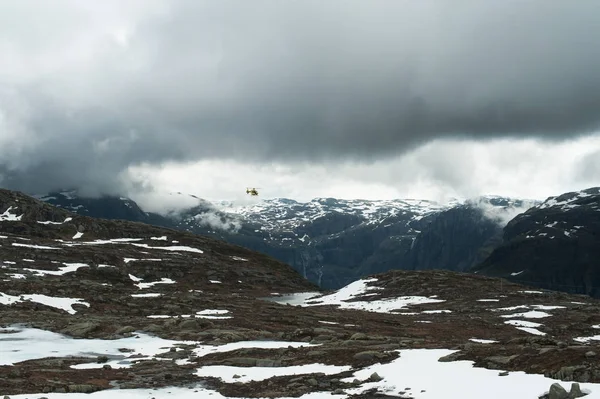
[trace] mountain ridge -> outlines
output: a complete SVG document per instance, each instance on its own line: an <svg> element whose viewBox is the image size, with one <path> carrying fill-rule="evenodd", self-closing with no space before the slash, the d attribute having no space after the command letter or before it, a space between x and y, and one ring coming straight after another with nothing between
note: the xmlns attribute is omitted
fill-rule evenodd
<svg viewBox="0 0 600 399"><path fill-rule="evenodd" d="M496 225L503 223L501 213L527 206L527 201L505 197L481 196L462 203L455 201L443 205L429 200L347 200L331 198L317 198L303 203L289 199L269 199L247 206L235 206L230 202L211 203L197 197L176 193L184 199L194 198L198 205L185 209L158 214L145 212L131 200L114 198L109 201L86 199L80 201L73 192L50 194L38 197L52 204L96 217L123 218L211 236L267 254L291 265L305 277L324 288L332 289L339 288L365 275L392 269L418 269L436 261L426 254L430 249L423 249L425 255L410 253L415 241L436 217L458 207L476 210L460 214L466 225L478 225L481 213L492 227L494 234L498 233ZM460 253L444 254L437 260L454 270L468 269L477 257L469 241L478 242L489 239L490 232L474 227L470 230L477 236L462 243ZM457 257L462 259L462 266L450 265ZM450 234L449 239L456 235L450 231L442 231L440 238ZM115 206L114 201L123 202Z"/></svg>

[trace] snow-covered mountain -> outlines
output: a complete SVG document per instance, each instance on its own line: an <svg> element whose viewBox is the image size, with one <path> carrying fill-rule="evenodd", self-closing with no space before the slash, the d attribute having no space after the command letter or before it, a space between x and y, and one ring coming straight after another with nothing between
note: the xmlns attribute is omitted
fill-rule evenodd
<svg viewBox="0 0 600 399"><path fill-rule="evenodd" d="M304 203L284 198L268 199L253 205L236 207L231 203L221 208L227 212L244 216L247 220L262 223L266 229L294 229L334 212L358 217L371 224L381 223L391 217L410 214L414 220L449 207L449 205L442 205L432 201L407 199L399 200L349 200L330 198L317 198Z"/></svg>
<svg viewBox="0 0 600 399"><path fill-rule="evenodd" d="M160 215L144 211L132 200L122 197L109 197L96 199L80 198L73 191L37 196L46 202L88 216L112 219L127 219L212 236L238 245L265 253L291 265L305 277L325 288L339 288L365 275L395 269L420 269L443 268L462 271L469 268L478 257L478 249L492 237L500 236L503 225L514 215L525 210L529 203L521 200L495 196L488 196L442 204L431 201L414 199L380 200L349 200L330 198L316 198L306 203L284 198L267 199L251 204L238 204L226 201L211 202L195 197L196 206ZM440 252L438 248L440 241L454 242L456 246L448 252ZM175 192L182 200L189 201L190 196Z"/></svg>

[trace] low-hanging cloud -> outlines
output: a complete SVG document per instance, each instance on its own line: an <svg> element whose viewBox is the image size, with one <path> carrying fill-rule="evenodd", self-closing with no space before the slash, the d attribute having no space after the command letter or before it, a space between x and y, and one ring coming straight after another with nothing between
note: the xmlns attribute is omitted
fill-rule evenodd
<svg viewBox="0 0 600 399"><path fill-rule="evenodd" d="M500 227L504 227L513 219L518 215L539 204L542 201L534 200L520 200L518 201L506 199L513 202L504 206L494 205L489 200L484 197L471 198L466 202L468 205L479 209L484 217L497 223Z"/></svg>
<svg viewBox="0 0 600 399"><path fill-rule="evenodd" d="M6 0L0 6L0 48L3 54L0 77L0 185L39 193L60 187L101 192L120 191L125 183L121 174L131 165L219 158L253 162L298 162L343 159L371 160L406 152L434 139L452 137L479 139L529 136L555 140L596 132L600 123L600 54L596 44L600 31L600 2L589 0L575 2L519 1L488 2L474 1L316 1L289 2L267 1L134 0L93 3L58 0L50 7L31 0Z"/></svg>
<svg viewBox="0 0 600 399"><path fill-rule="evenodd" d="M223 231L231 233L236 233L240 230L242 226L242 222L237 217L229 215L221 214L214 212L206 212L208 213L197 214L194 218L199 225L207 226L216 230Z"/></svg>

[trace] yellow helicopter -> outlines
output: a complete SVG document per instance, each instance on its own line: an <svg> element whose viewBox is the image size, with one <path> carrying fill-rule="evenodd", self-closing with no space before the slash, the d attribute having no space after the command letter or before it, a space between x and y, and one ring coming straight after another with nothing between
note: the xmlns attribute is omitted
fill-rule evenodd
<svg viewBox="0 0 600 399"><path fill-rule="evenodd" d="M258 188L247 188L246 191L246 193L251 195L252 196L257 196L259 195L257 189Z"/></svg>

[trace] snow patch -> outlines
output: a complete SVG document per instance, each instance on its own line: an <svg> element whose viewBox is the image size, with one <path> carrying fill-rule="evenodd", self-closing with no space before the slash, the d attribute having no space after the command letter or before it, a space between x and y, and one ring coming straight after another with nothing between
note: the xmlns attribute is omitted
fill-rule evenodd
<svg viewBox="0 0 600 399"><path fill-rule="evenodd" d="M16 207L10 206L7 210L0 214L0 221L21 221L22 218L24 214L18 215L16 213L12 213L11 210L15 209L16 212Z"/></svg>
<svg viewBox="0 0 600 399"><path fill-rule="evenodd" d="M25 247L37 249L54 250L60 250L61 248L47 246L28 244L16 243L12 243L13 246L21 247Z"/></svg>
<svg viewBox="0 0 600 399"><path fill-rule="evenodd" d="M58 271L51 270L37 269L24 268L23 270L29 271L33 273L37 276L50 275L55 275L59 276L71 272L75 271L82 267L89 267L89 265L84 263L62 263L66 266L60 267Z"/></svg>
<svg viewBox="0 0 600 399"><path fill-rule="evenodd" d="M225 366L217 365L200 367L194 374L201 377L216 377L221 379L227 383L234 383L239 382L243 383L253 381L261 381L278 376L285 376L305 374L320 373L328 375L337 374L351 369L351 366L336 366L317 363L295 366L277 367L247 367Z"/></svg>
<svg viewBox="0 0 600 399"><path fill-rule="evenodd" d="M370 279L364 279L356 281L346 286L332 294L306 300L301 306L314 306L335 305L345 309L354 309L382 313L387 313L396 310L400 310L406 307L414 304L437 303L444 302L444 300L435 299L421 296L406 296L368 301L356 301L372 290L378 290L382 288L370 286L366 283L378 281L374 278Z"/></svg>
<svg viewBox="0 0 600 399"><path fill-rule="evenodd" d="M449 398L476 399L537 398L545 394L553 383L565 384L566 383L537 374L527 374L523 372L510 372L505 376L499 376L499 371L475 367L472 361L441 362L437 360L457 351L444 349L411 349L409 350L400 350L400 356L392 362L385 364L376 364L355 372L353 376L343 379L344 382L351 382L355 379L366 381L360 387L346 390L347 394L358 394L374 389L391 396L407 397L418 399L445 399ZM592 394L585 397L591 399L600 398L600 384L580 383L582 390L593 390ZM377 382L366 382L373 373L376 373L384 379Z"/></svg>
<svg viewBox="0 0 600 399"><path fill-rule="evenodd" d="M33 302L52 307L63 310L71 314L75 314L76 312L72 307L72 305L79 304L89 307L89 303L85 302L79 298L70 298L54 297L38 294L29 294L17 296L8 295L0 292L0 304L7 305L24 302Z"/></svg>

